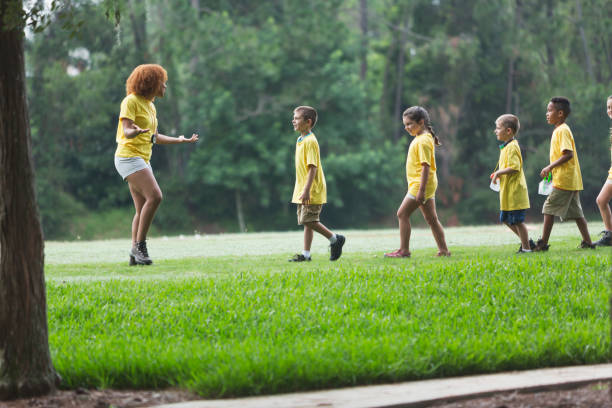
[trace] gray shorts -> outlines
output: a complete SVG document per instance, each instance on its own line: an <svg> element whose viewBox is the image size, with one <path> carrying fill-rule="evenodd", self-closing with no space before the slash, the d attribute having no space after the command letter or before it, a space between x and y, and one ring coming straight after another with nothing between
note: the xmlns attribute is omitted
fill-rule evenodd
<svg viewBox="0 0 612 408"><path fill-rule="evenodd" d="M569 191L553 188L553 190L544 203L542 213L546 215L551 215L560 217L562 220L583 218L584 216L579 197L579 191Z"/></svg>
<svg viewBox="0 0 612 408"><path fill-rule="evenodd" d="M151 164L146 163L144 159L140 157L129 157L127 158L115 156L114 162L117 171L124 180L130 175L138 171L148 168L152 170Z"/></svg>

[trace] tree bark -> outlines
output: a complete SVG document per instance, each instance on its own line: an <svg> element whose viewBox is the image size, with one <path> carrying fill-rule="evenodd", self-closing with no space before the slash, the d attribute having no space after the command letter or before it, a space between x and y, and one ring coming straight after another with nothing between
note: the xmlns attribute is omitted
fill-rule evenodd
<svg viewBox="0 0 612 408"><path fill-rule="evenodd" d="M360 56L361 60L360 71L360 79L365 80L367 75L367 71L368 67L367 60L369 44L368 33L368 5L367 0L360 0L360 6L359 8L361 36Z"/></svg>
<svg viewBox="0 0 612 408"><path fill-rule="evenodd" d="M21 25L16 29L5 29L4 19L8 4L16 0L0 0L0 54L2 58L0 65L0 399L6 399L44 394L55 388L58 377L54 370L49 353L43 254L43 239L33 184L33 171L31 159L31 145L25 86L23 31ZM23 6L20 0L18 6Z"/></svg>
<svg viewBox="0 0 612 408"><path fill-rule="evenodd" d="M240 232L246 232L246 227L244 219L244 215L240 190L236 189L235 192L235 198L237 217L238 224Z"/></svg>
<svg viewBox="0 0 612 408"><path fill-rule="evenodd" d="M399 34L398 53L396 72L396 90L394 108L394 115L393 120L397 121L398 125L394 126L394 141L398 142L404 130L403 126L399 125L401 119L402 109L403 83L405 59L405 51L407 40L407 34L409 30L410 12L406 10L404 18L403 29Z"/></svg>
<svg viewBox="0 0 612 408"><path fill-rule="evenodd" d="M577 22L582 44L585 57L585 67L589 76L590 81L594 83L596 82L594 72L593 65L590 54L589 46L587 41L586 34L584 29L584 25L582 9L582 5L580 0L576 0L576 5L578 21Z"/></svg>

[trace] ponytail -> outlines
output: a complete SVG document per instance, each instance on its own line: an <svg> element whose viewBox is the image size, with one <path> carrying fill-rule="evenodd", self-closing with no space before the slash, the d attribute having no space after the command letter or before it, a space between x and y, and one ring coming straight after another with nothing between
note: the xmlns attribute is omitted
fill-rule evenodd
<svg viewBox="0 0 612 408"><path fill-rule="evenodd" d="M439 139L435 133L432 126L430 122L427 122L426 126L429 132L432 136L434 140L434 142L436 146L440 146L441 144L440 140Z"/></svg>

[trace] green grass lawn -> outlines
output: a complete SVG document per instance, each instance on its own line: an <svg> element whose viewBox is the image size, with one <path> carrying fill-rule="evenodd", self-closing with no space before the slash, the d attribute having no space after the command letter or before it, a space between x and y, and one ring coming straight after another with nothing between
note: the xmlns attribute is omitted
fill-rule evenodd
<svg viewBox="0 0 612 408"><path fill-rule="evenodd" d="M328 262L325 239L316 236L312 263L292 264L285 260L302 245L300 232L161 238L150 240L150 252L156 262L152 267L127 267L128 240L45 244L50 341L54 363L64 380L64 387L155 388L169 386L188 388L208 397L251 395L543 367L604 362L610 359L610 324L609 311L611 250L607 249L587 250L575 249L580 240L575 224L556 224L548 253L515 255L519 241L501 226L446 229L452 258L436 259L432 235L426 230L414 231L412 259L383 259L383 251L397 248L398 231L348 231L345 255L337 262ZM541 226L534 226L532 237L537 238Z"/></svg>

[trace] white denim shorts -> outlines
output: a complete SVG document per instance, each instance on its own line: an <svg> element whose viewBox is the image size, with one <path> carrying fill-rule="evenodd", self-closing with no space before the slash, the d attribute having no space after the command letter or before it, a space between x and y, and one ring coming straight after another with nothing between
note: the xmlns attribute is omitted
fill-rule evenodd
<svg viewBox="0 0 612 408"><path fill-rule="evenodd" d="M129 158L115 156L114 162L117 171L124 181L130 175L138 171L148 168L152 170L151 164L146 163L144 159L140 157L127 157Z"/></svg>

